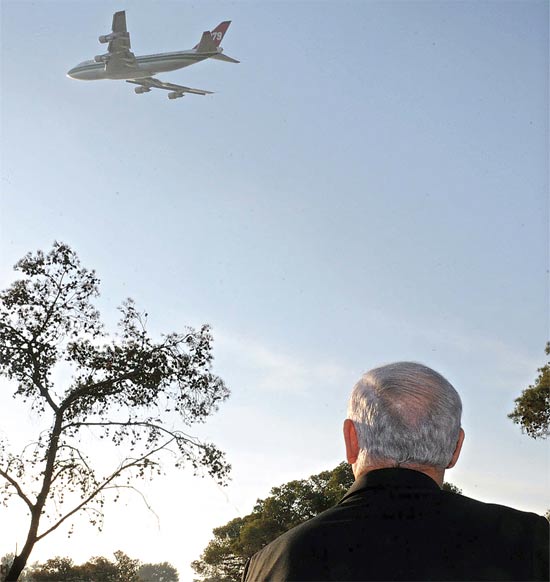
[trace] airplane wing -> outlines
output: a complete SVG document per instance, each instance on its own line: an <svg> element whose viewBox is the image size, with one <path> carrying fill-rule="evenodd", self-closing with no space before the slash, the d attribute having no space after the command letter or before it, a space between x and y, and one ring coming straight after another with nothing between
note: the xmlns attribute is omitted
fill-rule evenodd
<svg viewBox="0 0 550 582"><path fill-rule="evenodd" d="M204 90L163 82L153 77L147 77L138 79L126 80L128 83L140 85L134 89L137 94L148 92L153 88L163 89L170 91L167 98L172 99L183 97L185 93L190 93L200 95L212 94L212 92Z"/></svg>
<svg viewBox="0 0 550 582"><path fill-rule="evenodd" d="M125 11L120 11L113 14L112 31L110 34L99 36L99 43L109 43L107 53L96 58L104 61L106 66L106 71L111 74L127 73L138 68L135 56L131 50L130 36L127 30Z"/></svg>
<svg viewBox="0 0 550 582"><path fill-rule="evenodd" d="M125 11L118 11L113 16L111 37L109 40L108 51L115 54L127 51L131 49L130 36L127 30Z"/></svg>

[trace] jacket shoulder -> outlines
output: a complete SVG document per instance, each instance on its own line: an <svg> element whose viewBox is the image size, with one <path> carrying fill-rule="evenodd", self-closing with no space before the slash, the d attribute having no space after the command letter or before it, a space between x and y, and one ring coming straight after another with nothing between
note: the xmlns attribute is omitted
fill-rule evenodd
<svg viewBox="0 0 550 582"><path fill-rule="evenodd" d="M457 494L443 491L442 493L452 510L457 510L483 514L487 517L504 518L531 523L537 522L548 525L548 521L540 515L534 513L521 510L512 507L494 503L481 501L461 494Z"/></svg>

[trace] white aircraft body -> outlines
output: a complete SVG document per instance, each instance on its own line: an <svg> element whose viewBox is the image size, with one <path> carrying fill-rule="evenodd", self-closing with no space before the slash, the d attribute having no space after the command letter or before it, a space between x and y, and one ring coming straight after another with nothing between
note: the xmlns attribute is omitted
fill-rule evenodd
<svg viewBox="0 0 550 582"><path fill-rule="evenodd" d="M153 76L158 73L176 70L210 58L235 63L240 62L223 54L220 44L231 22L225 20L213 30L204 32L199 42L193 49L176 52L147 55L137 57L131 51L130 36L127 30L125 11L114 13L111 34L99 36L99 43L109 43L107 53L95 56L93 60L84 61L68 71L67 75L73 79L86 80L115 79L138 85L134 90L138 94L149 92L153 88L169 90L168 99L174 99L182 97L187 93L202 95L210 94L213 92L160 81Z"/></svg>

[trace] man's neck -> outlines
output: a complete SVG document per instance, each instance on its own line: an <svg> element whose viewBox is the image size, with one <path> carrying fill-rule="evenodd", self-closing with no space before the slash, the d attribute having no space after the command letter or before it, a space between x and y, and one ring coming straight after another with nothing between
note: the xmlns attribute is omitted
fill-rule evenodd
<svg viewBox="0 0 550 582"><path fill-rule="evenodd" d="M432 478L438 485L441 488L443 484L445 470L429 466L409 464L404 464L398 465L394 463L382 463L378 464L373 464L363 468L359 474L355 474L355 469L353 467L355 479L372 471L385 468L403 468L418 471Z"/></svg>

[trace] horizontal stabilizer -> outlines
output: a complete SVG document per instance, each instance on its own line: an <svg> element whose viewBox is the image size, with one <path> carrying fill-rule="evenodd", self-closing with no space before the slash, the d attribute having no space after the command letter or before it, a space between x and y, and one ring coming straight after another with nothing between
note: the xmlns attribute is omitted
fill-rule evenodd
<svg viewBox="0 0 550 582"><path fill-rule="evenodd" d="M195 50L199 53L209 53L217 51L217 47L215 42L212 36L210 31L204 31L200 41Z"/></svg>
<svg viewBox="0 0 550 582"><path fill-rule="evenodd" d="M235 63L239 63L241 62L237 60L226 55L222 53L218 53L218 54L212 56L211 58L227 62Z"/></svg>

